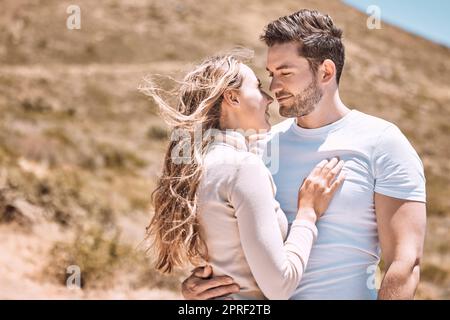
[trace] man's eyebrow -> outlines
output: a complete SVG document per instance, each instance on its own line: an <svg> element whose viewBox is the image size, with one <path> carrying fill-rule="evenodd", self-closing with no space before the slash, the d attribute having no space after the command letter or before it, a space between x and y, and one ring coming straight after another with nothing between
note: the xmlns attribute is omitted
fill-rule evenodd
<svg viewBox="0 0 450 320"><path fill-rule="evenodd" d="M292 68L293 68L293 66L288 64L283 64L279 66L274 70L278 71L277 70ZM266 66L266 70L269 72L272 72L267 68Z"/></svg>
<svg viewBox="0 0 450 320"><path fill-rule="evenodd" d="M288 64L284 64L282 65L277 67L275 70L285 69L292 68L293 66Z"/></svg>

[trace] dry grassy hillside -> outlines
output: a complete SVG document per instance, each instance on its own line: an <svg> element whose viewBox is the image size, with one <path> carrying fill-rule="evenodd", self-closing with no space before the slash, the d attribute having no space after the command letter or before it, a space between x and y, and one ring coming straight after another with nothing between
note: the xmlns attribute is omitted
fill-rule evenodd
<svg viewBox="0 0 450 320"><path fill-rule="evenodd" d="M429 223L421 283L417 297L427 299L450 298L450 174L450 150L448 141L450 130L450 92L449 88L450 50L385 24L380 31L366 29L366 16L338 1L261 0L211 1L113 0L75 1L81 8L81 30L67 30L66 23L68 1L2 0L0 15L0 298L180 298L177 290L183 271L169 278L155 274L140 245L151 211L149 196L160 168L166 137L166 130L153 105L135 89L143 75L150 73L175 74L207 55L239 44L256 50L253 66L266 85L265 46L257 39L265 24L271 20L302 8L315 8L328 13L343 27L347 52L347 60L341 83L341 95L349 106L396 123L408 137L423 159L427 176ZM68 290L64 285L67 265L79 265L83 273L83 290ZM274 103L272 123L281 121Z"/></svg>

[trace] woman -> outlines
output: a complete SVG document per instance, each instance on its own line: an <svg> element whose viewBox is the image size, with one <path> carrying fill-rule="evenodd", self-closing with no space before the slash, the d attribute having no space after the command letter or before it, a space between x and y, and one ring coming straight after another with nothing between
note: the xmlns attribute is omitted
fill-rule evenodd
<svg viewBox="0 0 450 320"><path fill-rule="evenodd" d="M276 189L270 174L259 156L249 152L249 133L270 129L267 110L273 99L261 89L261 85L252 70L237 55L229 54L208 58L186 75L179 88L175 107L171 107L161 96L158 89L150 82L145 92L156 100L165 119L172 127L172 138L167 151L162 175L153 194L155 213L147 229L156 253L156 268L160 271L170 273L173 269L189 262L196 266L208 264L212 265L215 275L230 275L241 287L240 292L231 296L235 299L288 299L298 285L306 266L312 245L317 235L315 223L327 207L334 193L343 181L344 175L336 177L344 164L340 160L322 161L304 182L299 191L298 202L298 213L287 236L288 223L275 197Z"/></svg>

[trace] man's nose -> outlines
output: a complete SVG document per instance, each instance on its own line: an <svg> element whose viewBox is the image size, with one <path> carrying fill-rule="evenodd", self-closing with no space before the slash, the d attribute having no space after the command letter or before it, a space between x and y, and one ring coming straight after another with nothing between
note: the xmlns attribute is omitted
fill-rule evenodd
<svg viewBox="0 0 450 320"><path fill-rule="evenodd" d="M270 84L269 89L272 93L273 92L276 96L277 92L281 91L282 87L281 87L279 82L277 81L275 77L273 77Z"/></svg>

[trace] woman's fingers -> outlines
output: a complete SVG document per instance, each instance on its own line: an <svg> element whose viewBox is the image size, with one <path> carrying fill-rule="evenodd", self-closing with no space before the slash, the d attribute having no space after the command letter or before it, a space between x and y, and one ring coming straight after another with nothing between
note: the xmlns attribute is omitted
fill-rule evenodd
<svg viewBox="0 0 450 320"><path fill-rule="evenodd" d="M329 172L335 167L339 160L335 157L334 157L325 165L320 173L322 177L326 177Z"/></svg>
<svg viewBox="0 0 450 320"><path fill-rule="evenodd" d="M326 160L323 160L316 165L310 174L310 177L318 176L320 174L324 167L328 162L328 160L324 159Z"/></svg>
<svg viewBox="0 0 450 320"><path fill-rule="evenodd" d="M334 194L334 193L344 181L346 177L346 176L345 172L341 172L338 177L332 184L330 188L330 194Z"/></svg>
<svg viewBox="0 0 450 320"><path fill-rule="evenodd" d="M334 179L339 174L343 167L345 163L342 159L341 161L337 162L334 167L330 169L327 173L325 177L327 184L327 186L330 186L331 183Z"/></svg>

